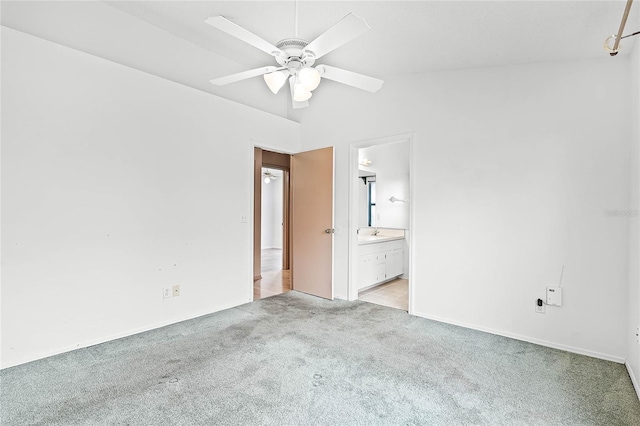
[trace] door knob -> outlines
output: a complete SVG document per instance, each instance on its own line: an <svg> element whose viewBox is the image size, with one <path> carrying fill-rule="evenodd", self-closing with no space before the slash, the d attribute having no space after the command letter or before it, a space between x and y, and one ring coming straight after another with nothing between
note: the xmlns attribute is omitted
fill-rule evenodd
<svg viewBox="0 0 640 426"><path fill-rule="evenodd" d="M327 229L326 228L324 232L328 234L332 234L336 231L334 229L330 228Z"/></svg>

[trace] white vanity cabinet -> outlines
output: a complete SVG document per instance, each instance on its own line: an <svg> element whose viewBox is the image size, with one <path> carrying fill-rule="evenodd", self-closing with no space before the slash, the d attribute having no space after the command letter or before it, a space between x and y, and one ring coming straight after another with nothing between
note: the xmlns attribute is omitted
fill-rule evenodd
<svg viewBox="0 0 640 426"><path fill-rule="evenodd" d="M404 250L401 248L397 249L388 249L385 253L385 271L386 277L392 278L403 274L404 258Z"/></svg>
<svg viewBox="0 0 640 426"><path fill-rule="evenodd" d="M391 279L403 274L404 256L404 239L390 241L361 244L358 246L359 252L358 277L358 290L360 290Z"/></svg>

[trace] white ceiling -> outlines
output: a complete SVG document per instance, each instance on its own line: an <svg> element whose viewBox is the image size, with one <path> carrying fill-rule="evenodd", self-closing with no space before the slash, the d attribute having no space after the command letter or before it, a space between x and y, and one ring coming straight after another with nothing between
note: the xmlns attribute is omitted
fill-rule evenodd
<svg viewBox="0 0 640 426"><path fill-rule="evenodd" d="M350 12L362 16L373 29L323 58L322 62L380 76L438 70L483 67L511 64L603 57L603 39L617 30L626 2L566 1L380 1L376 2L364 1L299 1L298 6L298 37L311 41ZM205 17L222 15L274 44L281 39L295 36L295 2L247 2L243 1L179 2L119 1L108 4L214 52L252 68L275 63L268 55L203 23Z"/></svg>
<svg viewBox="0 0 640 426"><path fill-rule="evenodd" d="M345 1L298 1L298 37L311 41L351 11L364 18L372 29L363 35L322 58L320 62L381 78L396 75L442 70L609 57L602 47L604 39L617 31L625 4L624 0L603 1ZM276 64L270 56L204 23L206 17L222 15L272 43L295 35L295 3L291 1L156 1L12 2L2 1L2 24L65 45L285 117L290 116L289 101L285 92L272 96L259 77L220 88L208 84L209 79L256 67ZM625 33L640 30L640 0L634 5ZM624 41L621 55L629 52L635 37Z"/></svg>

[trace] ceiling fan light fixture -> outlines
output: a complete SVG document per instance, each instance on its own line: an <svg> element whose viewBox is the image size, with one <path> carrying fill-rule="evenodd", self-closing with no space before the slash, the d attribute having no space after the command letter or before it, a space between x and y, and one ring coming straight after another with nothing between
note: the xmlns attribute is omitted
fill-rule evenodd
<svg viewBox="0 0 640 426"><path fill-rule="evenodd" d="M309 106L308 100L323 78L374 93L382 87L383 81L378 79L339 68L322 65L314 67L316 60L331 52L368 31L370 28L366 21L353 13L349 13L334 25L310 42L297 38L297 19L296 23L296 38L287 38L274 45L228 19L222 16L209 17L205 22L215 28L272 56L280 67L268 66L240 72L211 80L212 84L222 86L262 75L268 87L274 94L278 93L288 78L293 108L298 109Z"/></svg>
<svg viewBox="0 0 640 426"><path fill-rule="evenodd" d="M293 97L294 101L299 102L303 102L309 99L312 95L311 91L307 90L301 82L296 82L294 85Z"/></svg>
<svg viewBox="0 0 640 426"><path fill-rule="evenodd" d="M271 91L276 95L283 86L287 80L287 75L282 71L278 71L267 74L263 75L265 82Z"/></svg>
<svg viewBox="0 0 640 426"><path fill-rule="evenodd" d="M319 71L314 68L309 67L307 68L303 68L298 74L299 81L306 90L311 91L315 90L319 85L321 80L321 76Z"/></svg>

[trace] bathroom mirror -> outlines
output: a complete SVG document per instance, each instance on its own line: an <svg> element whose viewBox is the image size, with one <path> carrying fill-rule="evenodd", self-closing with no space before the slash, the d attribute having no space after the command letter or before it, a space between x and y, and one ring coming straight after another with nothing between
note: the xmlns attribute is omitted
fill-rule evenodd
<svg viewBox="0 0 640 426"><path fill-rule="evenodd" d="M358 162L359 196L358 209L358 227L378 227L404 229L409 229L409 141L378 145L359 149Z"/></svg>

